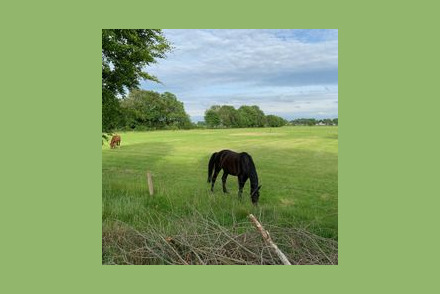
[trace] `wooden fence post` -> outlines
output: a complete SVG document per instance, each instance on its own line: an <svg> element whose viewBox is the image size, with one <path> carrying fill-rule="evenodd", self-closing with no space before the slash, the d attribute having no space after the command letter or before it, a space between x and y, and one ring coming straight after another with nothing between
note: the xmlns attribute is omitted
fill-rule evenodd
<svg viewBox="0 0 440 294"><path fill-rule="evenodd" d="M148 171L147 174L147 179L149 191L150 196L153 196L154 192L153 182L152 177L152 175L150 171Z"/></svg>

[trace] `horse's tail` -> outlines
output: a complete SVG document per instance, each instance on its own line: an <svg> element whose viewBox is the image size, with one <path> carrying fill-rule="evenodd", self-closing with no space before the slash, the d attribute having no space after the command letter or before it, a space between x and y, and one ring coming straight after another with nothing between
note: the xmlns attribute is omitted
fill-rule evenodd
<svg viewBox="0 0 440 294"><path fill-rule="evenodd" d="M209 161L208 170L208 178L207 182L210 183L211 181L214 169L216 156L217 156L217 152L214 152L211 157Z"/></svg>

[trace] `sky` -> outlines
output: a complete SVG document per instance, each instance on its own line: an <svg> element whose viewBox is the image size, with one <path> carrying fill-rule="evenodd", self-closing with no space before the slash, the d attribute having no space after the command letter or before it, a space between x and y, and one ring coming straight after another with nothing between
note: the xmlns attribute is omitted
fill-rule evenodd
<svg viewBox="0 0 440 294"><path fill-rule="evenodd" d="M167 58L147 67L145 71L157 77L163 84L159 84L149 81L142 81L141 89L156 91L162 93L167 91L176 95L179 101L183 102L186 111L193 121L203 121L204 111L215 105L230 105L238 108L242 105L257 105L266 115L275 114L289 120L297 118L338 118L338 30L265 30L261 29L251 30L222 30L180 30L163 30L165 37L172 43L173 51L167 54Z"/></svg>

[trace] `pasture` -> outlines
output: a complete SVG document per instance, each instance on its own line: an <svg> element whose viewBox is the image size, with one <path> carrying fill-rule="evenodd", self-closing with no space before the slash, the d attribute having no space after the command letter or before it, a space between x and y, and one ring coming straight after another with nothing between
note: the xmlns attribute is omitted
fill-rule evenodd
<svg viewBox="0 0 440 294"><path fill-rule="evenodd" d="M103 264L277 264L276 257L266 245L247 217L253 213L271 234L273 240L294 264L337 264L338 216L338 127L284 127L277 128L194 130L140 132L121 132L121 146L111 150L107 143L102 146L102 220ZM242 202L237 197L238 188L237 177L229 176L227 182L228 195L223 193L220 172L213 194L207 181L208 162L212 153L224 149L229 149L239 152L247 152L252 156L256 166L261 187L258 208L252 205L249 195L249 180L245 185ZM152 172L155 192L153 197L149 195L146 175L148 170Z"/></svg>

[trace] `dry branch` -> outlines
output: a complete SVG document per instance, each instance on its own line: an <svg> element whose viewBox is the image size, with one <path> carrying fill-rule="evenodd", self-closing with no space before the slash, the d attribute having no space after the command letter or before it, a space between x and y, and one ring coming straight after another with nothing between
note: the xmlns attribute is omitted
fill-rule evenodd
<svg viewBox="0 0 440 294"><path fill-rule="evenodd" d="M255 225L261 234L264 240L274 249L278 256L280 258L284 265L292 265L284 254L272 240L268 232L269 231L266 231L253 214L250 214L249 217Z"/></svg>
<svg viewBox="0 0 440 294"><path fill-rule="evenodd" d="M172 265L183 264L196 265L194 264L218 265L222 264L265 265L283 264L273 247L264 241L267 246L262 246L260 234L255 233L255 223L247 221L236 223L229 227L224 226L214 219L195 211L193 215L183 217L171 214L171 219L176 226L171 230L161 222L165 220L165 216L160 216L157 211L152 211L147 216L157 223L152 226L146 226L139 231L128 224L118 221L103 226L102 247L103 264L168 264ZM291 264L338 264L338 245L337 241L315 235L301 228L288 228L271 225L266 223L264 227L269 230L271 236L262 228L261 230L269 237L274 236L276 242L281 246L281 244L290 250L287 256Z"/></svg>

